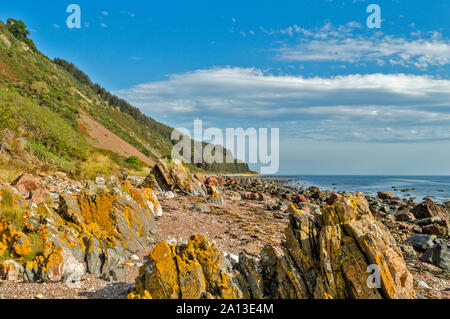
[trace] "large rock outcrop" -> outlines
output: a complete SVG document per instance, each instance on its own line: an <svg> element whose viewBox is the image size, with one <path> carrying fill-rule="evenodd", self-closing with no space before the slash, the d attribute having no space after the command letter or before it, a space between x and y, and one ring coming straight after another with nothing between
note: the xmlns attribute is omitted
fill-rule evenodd
<svg viewBox="0 0 450 319"><path fill-rule="evenodd" d="M164 242L159 243L149 257L136 280L136 289L127 297L132 298L268 298L295 299L300 298L415 298L412 275L407 270L401 251L387 228L371 215L367 201L361 194L343 196L317 214L308 214L294 208L290 209L290 222L285 232L286 238L283 244L284 256L277 256L275 249L269 245L262 250L258 261L241 253L237 261L223 256L211 241L202 236L192 236L187 244L171 245ZM374 270L380 273L378 277L371 277ZM373 285L372 278L378 278L378 285Z"/></svg>
<svg viewBox="0 0 450 319"><path fill-rule="evenodd" d="M170 161L162 159L161 158L155 166L148 177L145 180L141 187L149 187L153 189L161 189L165 191L171 191L178 190L185 194L195 196L205 195L206 193L202 186L202 183L177 159Z"/></svg>
<svg viewBox="0 0 450 319"><path fill-rule="evenodd" d="M86 191L77 195L67 194L61 195L58 209L51 209L45 203L28 208L24 213L22 219L22 229L18 229L6 218L0 220L0 252L12 251L10 260L0 263L0 277L6 278L15 277L17 271L21 272L21 277L29 282L46 281L77 280L87 271L94 274L103 275L106 280L112 277L117 278L117 271L123 268L123 263L130 255L157 241L155 216L162 213L160 205L152 189L135 189L128 183L124 183L122 187L114 192L103 191L98 194ZM16 263L22 264L24 269L13 267ZM23 262L34 254L36 255L31 261ZM31 246L41 246L38 251ZM32 235L34 242L29 241Z"/></svg>

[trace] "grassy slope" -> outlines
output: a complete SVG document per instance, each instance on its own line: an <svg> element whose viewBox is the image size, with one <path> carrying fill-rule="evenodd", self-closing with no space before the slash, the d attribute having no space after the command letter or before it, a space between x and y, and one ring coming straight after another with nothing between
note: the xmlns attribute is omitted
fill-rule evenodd
<svg viewBox="0 0 450 319"><path fill-rule="evenodd" d="M32 51L25 43L18 40L8 31L8 27L0 21L0 130L8 129L13 132L16 139L25 143L23 151L29 156L22 156L23 163L0 157L0 170L22 165L21 168L38 164L34 159L38 159L40 164L45 164L57 169L61 169L82 177L88 161L96 154L100 153L110 160L108 167L114 164L125 166L124 158L104 151L93 149L88 143L77 122L81 110L153 160L157 160L159 155L167 156L171 152L172 142L157 132L150 129L131 116L110 105L88 86L78 81L68 72L41 53ZM3 141L6 133L2 130L0 137ZM214 167L214 170L222 171L222 167ZM229 169L236 170L232 163Z"/></svg>

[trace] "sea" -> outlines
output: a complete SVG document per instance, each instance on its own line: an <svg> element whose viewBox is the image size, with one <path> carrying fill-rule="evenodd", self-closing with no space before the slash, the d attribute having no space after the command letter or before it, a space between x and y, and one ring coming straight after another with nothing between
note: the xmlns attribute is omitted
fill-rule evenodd
<svg viewBox="0 0 450 319"><path fill-rule="evenodd" d="M294 175L292 176L283 176L271 177L271 179L286 181L287 185L299 188L307 188L315 186L325 190L352 192L361 192L367 195L376 196L378 191L388 191L403 199L404 198L408 199L413 198L417 201L421 201L424 197L428 197L439 203L450 201L450 176L382 176L378 175L374 176L335 175Z"/></svg>

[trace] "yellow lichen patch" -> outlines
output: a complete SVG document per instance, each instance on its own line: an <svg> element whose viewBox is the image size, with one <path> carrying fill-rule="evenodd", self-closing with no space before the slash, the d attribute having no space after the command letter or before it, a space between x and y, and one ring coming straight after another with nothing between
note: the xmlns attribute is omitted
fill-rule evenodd
<svg viewBox="0 0 450 319"><path fill-rule="evenodd" d="M0 220L0 243L4 246L2 247L6 247L5 250L10 249L11 249L16 239L17 230L16 229L11 223L9 223L7 219L2 219L4 220Z"/></svg>
<svg viewBox="0 0 450 319"><path fill-rule="evenodd" d="M344 276L347 286L348 297L355 299L380 299L381 297L377 289L375 288L370 288L367 284L368 273L367 272L367 264L363 255L354 239L346 235L342 240L343 244L341 256L342 272Z"/></svg>
<svg viewBox="0 0 450 319"><path fill-rule="evenodd" d="M142 294L146 289L154 299L177 299L181 297L180 290L180 286L177 266L173 250L174 248L165 242L159 242L149 256L149 262L154 272L145 274L145 289L140 289Z"/></svg>
<svg viewBox="0 0 450 319"><path fill-rule="evenodd" d="M205 295L206 291L206 281L203 275L202 268L198 261L187 253L184 253L180 256L176 256L177 263L179 272L179 276L181 295L182 299L201 299Z"/></svg>
<svg viewBox="0 0 450 319"><path fill-rule="evenodd" d="M131 190L135 188L134 187L129 181L124 181L122 184L122 189L130 195L131 195Z"/></svg>
<svg viewBox="0 0 450 319"><path fill-rule="evenodd" d="M8 246L6 245L1 242L0 243L0 258L5 255L6 251L8 250Z"/></svg>
<svg viewBox="0 0 450 319"><path fill-rule="evenodd" d="M150 205L153 210L153 213L156 214L161 210L161 207L159 202L155 194L152 189L148 188L143 189L139 190L141 194L146 202L152 204ZM137 202L141 205L142 207L141 203Z"/></svg>
<svg viewBox="0 0 450 319"><path fill-rule="evenodd" d="M42 272L43 271L51 271L55 273L55 275L62 275L58 273L63 269L60 269L62 265L63 259L63 250L61 247L57 247L59 248L54 249L50 255L46 258L45 258L41 267Z"/></svg>
<svg viewBox="0 0 450 319"><path fill-rule="evenodd" d="M102 194L95 197L86 195L83 195L78 198L78 202L84 224L78 226L82 227L83 233L89 234L98 239L107 243L108 243L112 248L115 242L115 238L118 237L117 226L117 217L113 211L113 203L118 198L116 194Z"/></svg>
<svg viewBox="0 0 450 319"><path fill-rule="evenodd" d="M327 206L323 211L323 220L325 224L330 226L338 224L342 224L352 220L358 219L365 215L370 215L370 211L368 207L368 204L364 197L360 192L356 194L347 194L343 196L337 200L331 205Z"/></svg>
<svg viewBox="0 0 450 319"><path fill-rule="evenodd" d="M30 255L32 251L32 244L28 236L21 232L18 232L15 237L15 242L13 248L14 253L18 256L20 257L24 257Z"/></svg>
<svg viewBox="0 0 450 319"><path fill-rule="evenodd" d="M218 293L221 298L228 299L235 299L242 296L233 282L232 277L224 272L225 266L225 262L221 252L217 249L213 243L203 236L199 235L191 237L186 248L185 253L194 258L198 261L202 268L203 275L207 283L208 290Z"/></svg>

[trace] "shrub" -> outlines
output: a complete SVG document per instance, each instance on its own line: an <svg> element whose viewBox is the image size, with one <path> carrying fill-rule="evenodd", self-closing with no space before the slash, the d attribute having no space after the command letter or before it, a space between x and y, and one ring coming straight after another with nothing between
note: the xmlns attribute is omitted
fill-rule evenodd
<svg viewBox="0 0 450 319"><path fill-rule="evenodd" d="M136 156L132 156L128 158L125 162L135 168L138 169L140 168L140 161L138 157Z"/></svg>

